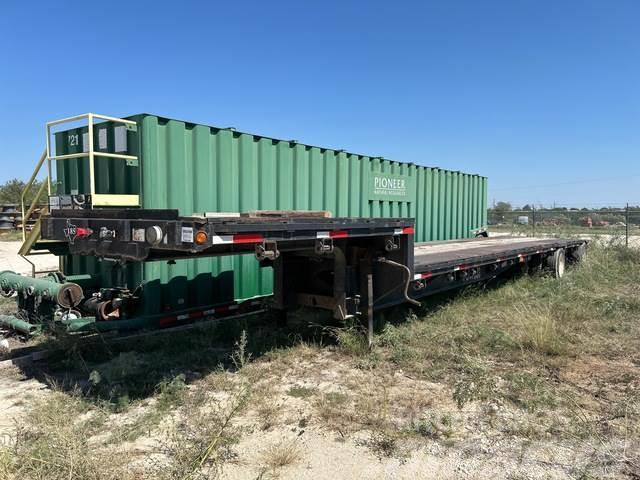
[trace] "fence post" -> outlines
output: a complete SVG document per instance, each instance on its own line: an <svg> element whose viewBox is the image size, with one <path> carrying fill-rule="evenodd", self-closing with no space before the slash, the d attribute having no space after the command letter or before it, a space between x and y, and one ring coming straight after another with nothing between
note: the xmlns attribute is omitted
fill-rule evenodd
<svg viewBox="0 0 640 480"><path fill-rule="evenodd" d="M535 207L533 204L532 209L532 215L533 233L533 237L537 236L536 235L536 214Z"/></svg>
<svg viewBox="0 0 640 480"><path fill-rule="evenodd" d="M625 228L626 236L625 234L626 240L626 245L627 249L629 246L629 205L627 202L626 206L625 215Z"/></svg>

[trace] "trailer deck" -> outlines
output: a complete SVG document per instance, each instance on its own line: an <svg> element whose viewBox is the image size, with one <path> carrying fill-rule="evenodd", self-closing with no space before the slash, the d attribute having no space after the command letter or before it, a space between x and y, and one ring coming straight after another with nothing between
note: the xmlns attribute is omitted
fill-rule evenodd
<svg viewBox="0 0 640 480"><path fill-rule="evenodd" d="M141 210L133 209L111 210L54 210L42 220L42 239L62 242L71 254L88 255L127 261L165 260L192 257L216 256L255 253L259 260L275 260L281 252L311 248L320 253L332 253L333 243L339 240L373 237L384 237L390 241L399 242L401 237L414 234L414 220L404 218L330 218L313 215L289 215L258 217L226 216L179 216L177 210Z"/></svg>
<svg viewBox="0 0 640 480"><path fill-rule="evenodd" d="M414 220L405 218L327 218L323 216L292 212L261 217L243 216L180 216L176 210L113 209L57 209L42 218L42 239L60 244L60 254L93 256L116 261L114 266L130 262L160 261L253 253L260 267L272 267L274 278L273 308L284 311L300 305L330 310L335 318L343 320L358 316L368 318L371 331L373 311L406 302L417 304L422 297L493 279L501 275L547 269L557 277L563 276L566 263L579 260L585 253L586 240L506 237L472 239L414 244ZM95 317L95 324L118 328L119 323L137 315L136 308L144 294L144 285L119 285L103 288L98 280L90 279L82 301L82 292L76 295L76 317ZM26 306L34 302L28 297L33 289L22 289L20 303ZM21 283L11 277L11 281L1 288L15 291ZM61 303L53 315L62 318L70 314ZM177 313L175 319L188 321L193 315Z"/></svg>
<svg viewBox="0 0 640 480"><path fill-rule="evenodd" d="M564 239L505 237L497 237L426 243L422 243L414 247L414 270L412 288L412 296L418 298L443 292L475 283L490 280L505 274L547 270L557 277L564 275L565 262L573 263L580 260L585 253L586 241L578 239Z"/></svg>
<svg viewBox="0 0 640 480"><path fill-rule="evenodd" d="M497 262L517 258L521 255L530 255L553 251L559 248L567 248L578 247L584 244L585 240L575 239L570 240L550 238L514 237L482 237L473 239L420 243L414 247L414 269L418 272L431 272L449 268L454 268L462 266L479 265L488 262Z"/></svg>

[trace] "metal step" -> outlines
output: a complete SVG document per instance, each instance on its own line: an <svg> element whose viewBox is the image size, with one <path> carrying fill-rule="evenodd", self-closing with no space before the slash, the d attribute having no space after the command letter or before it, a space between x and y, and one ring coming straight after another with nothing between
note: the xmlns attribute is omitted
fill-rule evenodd
<svg viewBox="0 0 640 480"><path fill-rule="evenodd" d="M28 256L33 248L34 244L40 240L41 230L41 222L39 218L35 223L31 231L27 234L25 239L23 243L18 252L19 255L24 256Z"/></svg>

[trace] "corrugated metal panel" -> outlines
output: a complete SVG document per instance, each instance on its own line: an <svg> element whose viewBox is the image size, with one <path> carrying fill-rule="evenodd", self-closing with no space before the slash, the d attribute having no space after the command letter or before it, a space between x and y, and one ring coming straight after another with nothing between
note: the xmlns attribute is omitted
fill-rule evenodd
<svg viewBox="0 0 640 480"><path fill-rule="evenodd" d="M139 189L139 168L132 166L127 166L125 161L99 157L99 151L122 153L126 151L117 151L114 126L110 121L94 126L94 139L96 155L95 165L96 193L117 194L125 194L136 193ZM74 190L82 191L88 187L89 177L88 158L62 160L55 163L57 167L57 192L69 194ZM87 128L83 127L56 133L55 138L56 155L64 155L84 152L88 150ZM127 153L139 154L138 136L136 132L123 130L126 137Z"/></svg>
<svg viewBox="0 0 640 480"><path fill-rule="evenodd" d="M472 175L327 149L148 115L132 117L138 121L138 138L129 139L129 153L140 155L142 175L142 200L144 208L176 208L184 215L208 211L237 212L266 209L330 210L334 216L375 217L416 217L416 242L471 237L471 230L486 223L486 178ZM181 308L271 293L273 275L269 269L261 270L252 255L231 257L177 261L173 266L161 261L129 266L124 274L131 287L143 280L146 312ZM100 191L116 193L137 183L136 168L120 171L109 159L98 170ZM99 264L92 259L67 260L67 271L75 273L100 270L113 279L115 274L111 265ZM85 168L78 161L62 170L64 192L86 182ZM62 144L57 153L71 153L63 134L56 143Z"/></svg>

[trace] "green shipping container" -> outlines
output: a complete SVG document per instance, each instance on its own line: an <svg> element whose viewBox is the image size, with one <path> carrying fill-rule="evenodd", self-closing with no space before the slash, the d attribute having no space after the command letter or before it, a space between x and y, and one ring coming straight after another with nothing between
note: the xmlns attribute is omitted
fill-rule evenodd
<svg viewBox="0 0 640 480"><path fill-rule="evenodd" d="M301 144L294 141L281 140L149 115L142 114L127 118L137 121L137 132L105 122L94 126L95 149L139 156L139 165L128 165L121 160L96 157L96 192L101 193L140 193L143 208L178 209L182 215L207 212L244 212L254 210L329 210L335 216L364 217L412 217L416 219L416 242L472 237L472 230L486 225L487 181L485 177ZM66 257L64 264L66 274L101 273L105 284L126 284L131 289L143 284L144 313L156 313L270 294L272 290L272 273L270 269L260 269L252 255L177 261L173 264L154 262L128 265L124 270L90 257ZM57 188L59 193L88 192L88 162L86 158L57 162ZM56 133L56 155L77 153L86 147L86 128Z"/></svg>

